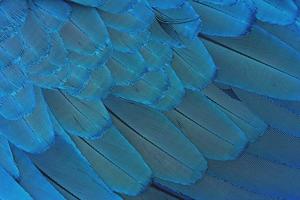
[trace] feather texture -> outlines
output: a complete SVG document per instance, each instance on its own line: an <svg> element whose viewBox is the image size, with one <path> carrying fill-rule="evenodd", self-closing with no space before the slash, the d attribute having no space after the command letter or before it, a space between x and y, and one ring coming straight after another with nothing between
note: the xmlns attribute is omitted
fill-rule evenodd
<svg viewBox="0 0 300 200"><path fill-rule="evenodd" d="M292 200L300 198L299 149L300 79L300 36L299 0L53 0L49 1L39 0L22 1L14 0L0 0L0 200L31 199L107 199L150 200L155 199L270 200L281 199Z"/></svg>

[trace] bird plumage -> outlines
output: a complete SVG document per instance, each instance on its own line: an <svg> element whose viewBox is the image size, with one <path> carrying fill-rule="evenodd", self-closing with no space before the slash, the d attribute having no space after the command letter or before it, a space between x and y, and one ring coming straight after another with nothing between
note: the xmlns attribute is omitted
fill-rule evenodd
<svg viewBox="0 0 300 200"><path fill-rule="evenodd" d="M0 0L0 196L0 200L31 199L92 199L122 199L135 200L154 199L245 200L300 199L299 119L300 81L300 35L300 0L78 0Z"/></svg>

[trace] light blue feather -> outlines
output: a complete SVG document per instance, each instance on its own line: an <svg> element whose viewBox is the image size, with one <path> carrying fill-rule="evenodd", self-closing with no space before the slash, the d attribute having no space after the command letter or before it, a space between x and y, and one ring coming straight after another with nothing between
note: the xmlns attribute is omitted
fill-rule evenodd
<svg viewBox="0 0 300 200"><path fill-rule="evenodd" d="M0 180L1 178L0 187L0 199L7 200L15 200L19 199L28 200L33 200L33 198L16 182L0 165Z"/></svg>
<svg viewBox="0 0 300 200"><path fill-rule="evenodd" d="M11 151L11 147L9 143L6 138L2 135L0 135L0 158L1 156L0 162L0 166L8 172L12 177L17 178L19 177L19 170L15 162L13 155Z"/></svg>

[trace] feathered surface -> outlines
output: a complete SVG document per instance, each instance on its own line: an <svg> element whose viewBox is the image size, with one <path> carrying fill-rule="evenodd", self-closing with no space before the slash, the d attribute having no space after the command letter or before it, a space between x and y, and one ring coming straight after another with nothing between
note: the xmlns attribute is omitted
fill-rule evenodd
<svg viewBox="0 0 300 200"><path fill-rule="evenodd" d="M202 200L300 200L300 0L0 0L0 200L52 200L71 199L91 200L95 199L110 200L126 199L131 200L193 199Z"/></svg>

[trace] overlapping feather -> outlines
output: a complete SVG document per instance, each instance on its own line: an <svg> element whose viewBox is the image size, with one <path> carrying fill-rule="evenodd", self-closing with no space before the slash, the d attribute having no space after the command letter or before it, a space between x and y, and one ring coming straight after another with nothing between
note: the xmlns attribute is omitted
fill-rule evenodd
<svg viewBox="0 0 300 200"><path fill-rule="evenodd" d="M0 8L0 199L121 199L158 199L162 198L223 199L299 199L299 153L299 68L300 24L298 15L299 1L233 0L80 0L27 1L1 0ZM129 197L144 192L140 197Z"/></svg>

